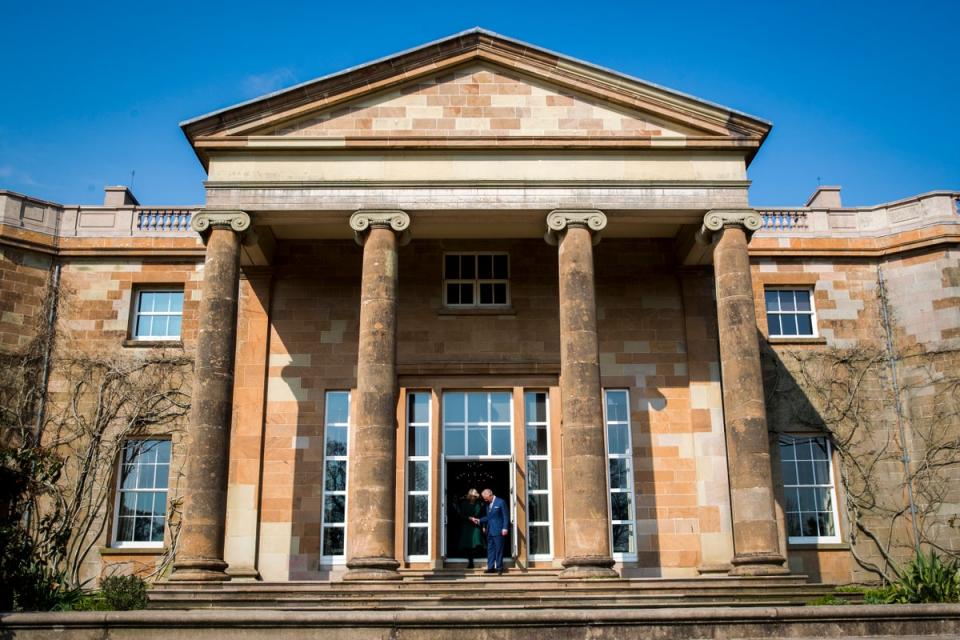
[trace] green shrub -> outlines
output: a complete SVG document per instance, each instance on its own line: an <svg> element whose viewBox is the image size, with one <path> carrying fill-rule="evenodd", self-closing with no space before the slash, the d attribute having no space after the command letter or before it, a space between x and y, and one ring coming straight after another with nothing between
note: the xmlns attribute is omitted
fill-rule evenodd
<svg viewBox="0 0 960 640"><path fill-rule="evenodd" d="M847 605L851 603L848 600L838 597L834 594L826 594L807 603L808 606L840 605Z"/></svg>
<svg viewBox="0 0 960 640"><path fill-rule="evenodd" d="M891 586L892 590L889 601L899 603L951 603L960 602L960 565L956 559L946 563L932 550L929 555L918 554L902 573L900 579Z"/></svg>
<svg viewBox="0 0 960 640"><path fill-rule="evenodd" d="M891 585L886 585L881 587L866 589L864 592L864 604L889 604L895 602L895 588Z"/></svg>
<svg viewBox="0 0 960 640"><path fill-rule="evenodd" d="M148 605L147 586L144 580L137 576L129 575L127 576L111 576L102 580L100 594L108 610L118 610L122 611L144 609Z"/></svg>

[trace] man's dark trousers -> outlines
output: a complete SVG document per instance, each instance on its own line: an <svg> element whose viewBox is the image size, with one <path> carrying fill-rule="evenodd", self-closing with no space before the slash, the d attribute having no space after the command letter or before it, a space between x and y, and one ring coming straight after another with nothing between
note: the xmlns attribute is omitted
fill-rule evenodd
<svg viewBox="0 0 960 640"><path fill-rule="evenodd" d="M495 531L488 529L487 536L487 571L503 571L503 563L504 549L506 537L502 535L500 528Z"/></svg>

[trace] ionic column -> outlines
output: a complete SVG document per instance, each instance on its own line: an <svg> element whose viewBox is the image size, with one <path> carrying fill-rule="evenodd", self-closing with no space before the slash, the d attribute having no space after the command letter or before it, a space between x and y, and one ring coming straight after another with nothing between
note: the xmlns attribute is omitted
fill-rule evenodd
<svg viewBox="0 0 960 640"><path fill-rule="evenodd" d="M406 232L411 221L403 211L359 211L351 216L350 223L363 250L356 394L352 403L354 414L349 431L348 456L348 479L346 553L348 570L345 580L400 579L395 552L395 498L397 421L396 416L397 398L396 343L398 267L397 249L398 235Z"/></svg>
<svg viewBox="0 0 960 640"><path fill-rule="evenodd" d="M754 301L747 244L751 233L761 227L761 217L753 210L712 211L705 216L701 236L716 243L713 253L724 413L734 541L733 575L776 575L788 573L780 549L776 517L768 434Z"/></svg>
<svg viewBox="0 0 960 640"><path fill-rule="evenodd" d="M206 249L188 440L188 458L182 526L171 580L191 580L218 581L229 580L224 559L224 542L236 333L241 235L249 229L250 217L242 211L224 212L202 212L192 217L192 228L204 238Z"/></svg>
<svg viewBox="0 0 960 640"><path fill-rule="evenodd" d="M597 210L556 210L547 216L547 242L559 245L559 306L561 357L560 391L562 408L561 421L564 510L565 557L562 563L565 569L559 577L567 579L606 577L616 577L611 556L607 488L608 466L604 436L603 398L600 380L599 351L597 334L593 255L592 248L597 235L606 225L606 216Z"/></svg>

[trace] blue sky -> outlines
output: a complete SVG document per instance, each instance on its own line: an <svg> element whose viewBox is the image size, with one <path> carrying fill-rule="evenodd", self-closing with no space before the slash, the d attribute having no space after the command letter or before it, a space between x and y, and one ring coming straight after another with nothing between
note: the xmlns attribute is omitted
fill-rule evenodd
<svg viewBox="0 0 960 640"><path fill-rule="evenodd" d="M202 204L204 172L179 129L178 122L272 91L477 26L614 69L773 121L773 132L751 166L751 201L756 205L802 204L818 184L842 184L845 205L872 204L935 189L960 189L960 48L957 43L960 3L956 0L900 2L777 2L500 2L241 2L61 2L0 0L4 26L0 62L0 186L62 203L97 203L106 184L129 184L134 170L134 190L141 202L153 204Z"/></svg>

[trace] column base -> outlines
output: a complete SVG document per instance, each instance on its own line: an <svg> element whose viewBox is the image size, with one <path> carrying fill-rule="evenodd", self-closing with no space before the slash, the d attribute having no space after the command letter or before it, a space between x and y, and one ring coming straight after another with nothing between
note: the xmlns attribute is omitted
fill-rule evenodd
<svg viewBox="0 0 960 640"><path fill-rule="evenodd" d="M399 562L392 558L380 557L370 557L368 558L354 558L347 562L348 571L343 575L343 581L390 580L398 580L402 578L398 571Z"/></svg>
<svg viewBox="0 0 960 640"><path fill-rule="evenodd" d="M174 562L173 571L168 580L173 581L189 581L220 582L232 580L226 571L228 564L222 560L214 559L192 559Z"/></svg>
<svg viewBox="0 0 960 640"><path fill-rule="evenodd" d="M565 568L559 575L559 579L566 580L601 579L620 578L619 573L612 568L615 563L612 558L603 556L577 556L563 559L562 564Z"/></svg>
<svg viewBox="0 0 960 640"><path fill-rule="evenodd" d="M743 554L735 556L730 563L734 566L729 572L729 576L765 576L790 575L790 570L783 565L786 561L782 555L774 553L768 554Z"/></svg>
<svg viewBox="0 0 960 640"><path fill-rule="evenodd" d="M230 577L232 581L243 581L247 582L252 581L258 581L262 580L258 570L251 566L238 566L230 565L226 572Z"/></svg>

